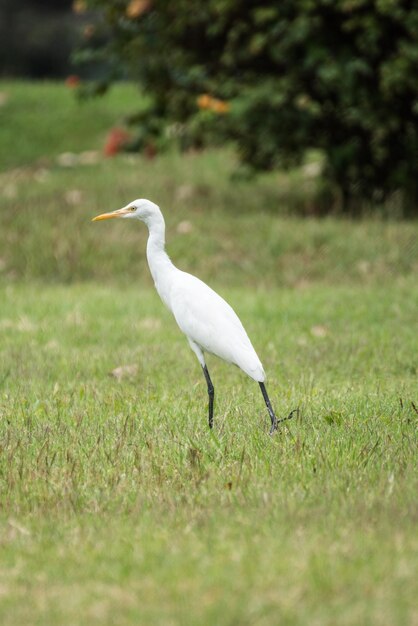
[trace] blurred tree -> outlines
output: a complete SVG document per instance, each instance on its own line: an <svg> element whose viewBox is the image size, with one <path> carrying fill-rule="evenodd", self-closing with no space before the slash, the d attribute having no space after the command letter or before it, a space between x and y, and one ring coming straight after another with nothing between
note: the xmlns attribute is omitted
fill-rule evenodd
<svg viewBox="0 0 418 626"><path fill-rule="evenodd" d="M88 0L88 5L101 12L109 39L96 53L108 59L112 80L117 65L143 85L152 99L149 109L136 118L140 130L139 145L162 141L168 124L178 122L172 127L185 147L230 138L236 142L242 162L256 169L284 167L299 163L308 148L320 149L325 156L325 178L340 188L346 208L352 199L365 198L378 202L399 189L406 201L418 200L418 4L410 0L283 0L279 2L230 0ZM91 54L91 45L84 56Z"/></svg>

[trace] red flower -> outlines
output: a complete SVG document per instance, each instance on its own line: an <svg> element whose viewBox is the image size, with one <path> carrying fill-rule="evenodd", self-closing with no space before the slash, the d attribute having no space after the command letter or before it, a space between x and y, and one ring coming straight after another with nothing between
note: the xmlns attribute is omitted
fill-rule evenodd
<svg viewBox="0 0 418 626"><path fill-rule="evenodd" d="M70 75L66 78L65 82L66 86L72 89L77 87L80 83L81 82L79 76L75 75Z"/></svg>
<svg viewBox="0 0 418 626"><path fill-rule="evenodd" d="M106 140L103 152L105 156L113 156L121 151L131 138L130 134L124 129L115 127L109 131Z"/></svg>

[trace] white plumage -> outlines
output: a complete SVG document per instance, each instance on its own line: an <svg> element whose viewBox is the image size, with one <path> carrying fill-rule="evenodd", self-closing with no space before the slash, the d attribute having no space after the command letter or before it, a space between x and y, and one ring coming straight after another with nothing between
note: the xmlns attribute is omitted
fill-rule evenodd
<svg viewBox="0 0 418 626"><path fill-rule="evenodd" d="M271 420L271 433L276 429L278 421L271 406L264 383L265 377L262 365L240 320L230 305L212 289L198 278L175 267L165 251L165 224L163 216L158 206L147 199L138 199L119 210L97 216L93 221L115 218L134 218L143 221L149 229L149 236L147 246L147 257L150 270L160 297L173 314L179 327L186 336L203 369L208 387L209 401L209 427L213 425L213 412L214 390L205 361L205 352L209 352L241 368L246 374L259 383Z"/></svg>
<svg viewBox="0 0 418 626"><path fill-rule="evenodd" d="M180 270L173 280L170 302L170 307L179 327L188 338L203 351L211 353L239 367L252 378L259 382L263 382L265 377L262 365L240 320L230 305L214 291L199 279ZM204 360L199 358L200 364L204 366Z"/></svg>

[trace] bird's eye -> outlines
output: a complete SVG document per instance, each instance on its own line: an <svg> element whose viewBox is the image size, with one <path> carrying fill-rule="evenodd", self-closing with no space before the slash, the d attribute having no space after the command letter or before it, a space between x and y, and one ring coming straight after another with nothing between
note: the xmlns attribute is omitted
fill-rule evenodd
<svg viewBox="0 0 418 626"><path fill-rule="evenodd" d="M136 211L136 207L130 207L130 211L132 212Z"/></svg>

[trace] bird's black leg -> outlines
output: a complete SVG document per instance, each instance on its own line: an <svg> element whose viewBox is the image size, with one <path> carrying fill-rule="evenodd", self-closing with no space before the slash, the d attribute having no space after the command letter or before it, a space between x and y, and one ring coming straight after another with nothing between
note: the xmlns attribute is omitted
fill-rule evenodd
<svg viewBox="0 0 418 626"><path fill-rule="evenodd" d="M292 418L295 414L299 415L299 409L292 410L288 416L284 418L278 420L275 414L268 396L267 391L263 382L259 382L260 387L270 416L271 421L271 425L270 434L273 434L276 429L277 431L278 424L282 422Z"/></svg>
<svg viewBox="0 0 418 626"><path fill-rule="evenodd" d="M213 428L213 417L214 395L214 388L206 365L202 368L204 373L207 384L207 388L209 399L209 428Z"/></svg>
<svg viewBox="0 0 418 626"><path fill-rule="evenodd" d="M278 421L273 409L267 393L267 391L263 382L259 382L260 387L262 392L265 403L268 410L271 421L271 425L270 434L271 434L277 429L277 425Z"/></svg>

